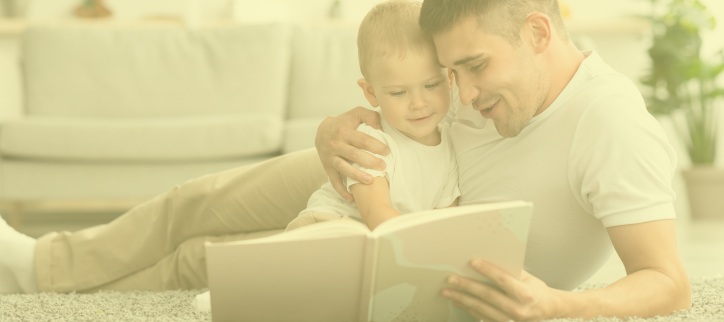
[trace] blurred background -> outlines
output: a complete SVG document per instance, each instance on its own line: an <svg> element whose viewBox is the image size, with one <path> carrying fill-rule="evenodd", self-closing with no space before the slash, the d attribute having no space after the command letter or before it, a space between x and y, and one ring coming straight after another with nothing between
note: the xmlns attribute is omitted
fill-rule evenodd
<svg viewBox="0 0 724 322"><path fill-rule="evenodd" d="M24 233L36 237L55 230L75 230L108 222L132 207L187 180L313 146L317 126L324 117L368 104L355 83L361 77L357 61L356 36L358 23L377 0L0 0L0 214ZM724 90L722 50L724 46L724 0L560 0L560 4L570 35L580 50L596 50L608 64L631 79L640 88L650 110L663 125L680 158L673 184L678 196L675 204L682 256L692 277L724 273L724 157L716 157L723 149L717 126L721 124ZM611 282L626 274L618 259L614 258L591 281Z"/></svg>

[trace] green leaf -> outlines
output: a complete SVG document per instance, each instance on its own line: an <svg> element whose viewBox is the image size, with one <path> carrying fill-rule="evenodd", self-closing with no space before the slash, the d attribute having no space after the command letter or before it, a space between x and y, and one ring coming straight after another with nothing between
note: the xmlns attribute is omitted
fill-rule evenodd
<svg viewBox="0 0 724 322"><path fill-rule="evenodd" d="M706 98L710 98L710 99L718 97L724 97L724 89L718 88L719 89L715 89L709 92L704 95Z"/></svg>

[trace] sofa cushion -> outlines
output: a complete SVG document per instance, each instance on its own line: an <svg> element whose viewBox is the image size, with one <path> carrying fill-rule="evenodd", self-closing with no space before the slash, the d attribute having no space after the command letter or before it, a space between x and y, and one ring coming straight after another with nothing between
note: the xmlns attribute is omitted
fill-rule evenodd
<svg viewBox="0 0 724 322"><path fill-rule="evenodd" d="M310 117L308 118L300 118L288 120L285 124L285 132L282 149L282 153L288 153L315 147L316 132L320 124L326 117Z"/></svg>
<svg viewBox="0 0 724 322"><path fill-rule="evenodd" d="M278 24L264 25L237 25L189 29L182 26L146 26L142 28L117 25L74 25L34 27L24 32L23 43L27 112L31 115L95 117L155 117L254 112L283 117L286 109L290 56L291 32L290 27Z"/></svg>
<svg viewBox="0 0 724 322"><path fill-rule="evenodd" d="M281 118L262 114L232 115L147 119L112 119L43 117L37 116L7 122L0 126L0 154L4 157L31 159L108 161L166 161L213 160L257 156L276 152L280 149L283 130L283 122Z"/></svg>
<svg viewBox="0 0 724 322"><path fill-rule="evenodd" d="M4 41L0 36L0 120L11 118L16 118L22 116L23 82L20 66L20 62L17 45L15 41Z"/></svg>
<svg viewBox="0 0 724 322"><path fill-rule="evenodd" d="M0 200L80 200L147 199L169 190L175 185L209 174L263 161L267 157L201 162L146 163L132 162L119 163L111 162L80 163L76 162L49 162L42 160L19 160L7 159L0 161Z"/></svg>
<svg viewBox="0 0 724 322"><path fill-rule="evenodd" d="M356 40L358 29L358 24L348 23L330 23L328 24L301 24L295 27L293 36L291 78L289 93L289 118L295 118L328 116L340 114L356 106L370 107L356 81L362 77L358 62Z"/></svg>

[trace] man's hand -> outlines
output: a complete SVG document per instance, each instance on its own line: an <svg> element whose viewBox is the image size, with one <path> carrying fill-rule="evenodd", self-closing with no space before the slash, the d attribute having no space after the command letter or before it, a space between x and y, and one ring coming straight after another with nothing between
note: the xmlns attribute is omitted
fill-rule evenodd
<svg viewBox="0 0 724 322"><path fill-rule="evenodd" d="M658 315L662 316L691 307L691 290L689 280L678 252L674 219L666 219L634 224L615 226L607 228L611 240L627 271L627 276L606 287L575 293L553 289L524 270L519 281L497 267L481 260L472 260L471 264L475 270L490 279L500 290L482 283L454 275L447 280L457 289L443 289L442 294L453 301L454 305L466 310L476 317L485 321L533 321L561 317L590 319L598 316L611 317L652 317Z"/></svg>
<svg viewBox="0 0 724 322"><path fill-rule="evenodd" d="M339 194L350 202L354 201L353 197L347 190L342 181L341 174L366 184L370 184L374 181L370 175L352 166L348 161L359 164L363 167L371 169L384 170L386 165L383 161L360 149L383 155L389 155L389 148L377 139L355 130L362 122L381 130L379 114L375 112L362 107L357 107L343 114L326 118L320 125L318 129L315 144L321 161L332 185Z"/></svg>
<svg viewBox="0 0 724 322"><path fill-rule="evenodd" d="M535 321L557 317L561 315L558 311L559 299L563 291L552 289L539 279L524 271L523 270L520 281L496 266L480 259L473 259L470 264L474 269L492 281L499 289L486 284L455 275L449 277L448 281L455 289L442 289L442 295L452 300L455 306L467 311L475 318L486 322L493 321Z"/></svg>

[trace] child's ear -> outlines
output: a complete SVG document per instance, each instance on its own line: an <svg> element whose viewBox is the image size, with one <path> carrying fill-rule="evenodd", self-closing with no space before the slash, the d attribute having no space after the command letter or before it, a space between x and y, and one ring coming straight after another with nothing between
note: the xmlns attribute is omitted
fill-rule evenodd
<svg viewBox="0 0 724 322"><path fill-rule="evenodd" d="M450 89L452 89L454 82L454 74L452 73L452 69L448 68L447 70L448 70L449 83Z"/></svg>
<svg viewBox="0 0 724 322"><path fill-rule="evenodd" d="M370 83L366 80L366 79L362 78L357 81L357 83L363 91L364 94L366 98L373 108L374 107L378 107L379 105L378 101L374 92L374 90Z"/></svg>

